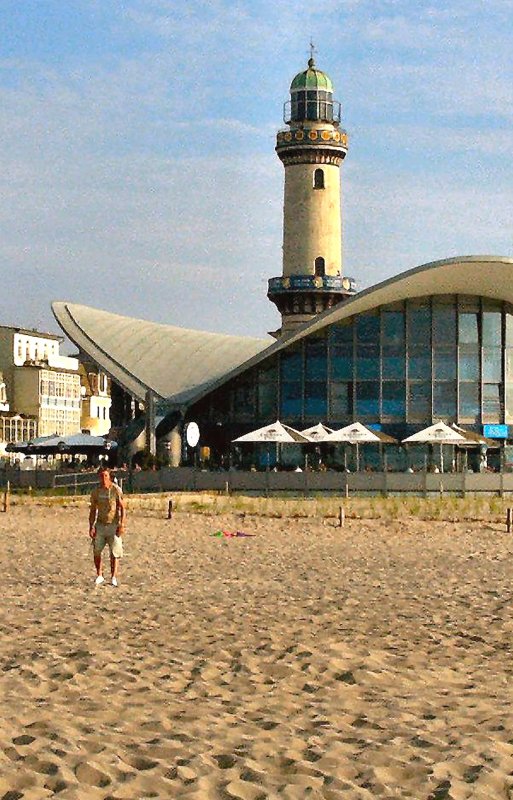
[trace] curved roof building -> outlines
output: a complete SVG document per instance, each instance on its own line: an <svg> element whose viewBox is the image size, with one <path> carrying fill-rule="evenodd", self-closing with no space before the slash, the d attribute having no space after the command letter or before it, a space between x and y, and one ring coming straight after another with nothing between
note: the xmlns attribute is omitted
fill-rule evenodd
<svg viewBox="0 0 513 800"><path fill-rule="evenodd" d="M401 439L440 419L507 441L513 433L513 369L513 257L465 256L424 264L358 293L343 275L341 253L339 167L347 151L347 136L339 130L333 104L331 80L310 61L307 69L292 80L289 130L278 133L277 152L285 167L283 276L271 279L268 295L283 315L277 342L201 332L147 322L64 302L53 303L54 315L67 336L139 402L150 392L182 421L176 428L175 463L179 463L181 424L194 420L202 431L201 444L225 454L233 438L277 420L302 430L321 421L333 429L358 421Z"/></svg>

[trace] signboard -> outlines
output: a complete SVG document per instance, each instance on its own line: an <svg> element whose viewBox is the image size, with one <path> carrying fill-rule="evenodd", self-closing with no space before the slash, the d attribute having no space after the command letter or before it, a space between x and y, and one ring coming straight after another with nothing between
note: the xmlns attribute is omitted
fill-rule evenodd
<svg viewBox="0 0 513 800"><path fill-rule="evenodd" d="M199 441L200 433L198 425L194 422L190 422L186 427L186 440L187 444L191 447L196 447Z"/></svg>
<svg viewBox="0 0 513 800"><path fill-rule="evenodd" d="M507 439L509 434L508 433L508 425L502 424L484 424L483 427L483 435L488 438L497 439Z"/></svg>

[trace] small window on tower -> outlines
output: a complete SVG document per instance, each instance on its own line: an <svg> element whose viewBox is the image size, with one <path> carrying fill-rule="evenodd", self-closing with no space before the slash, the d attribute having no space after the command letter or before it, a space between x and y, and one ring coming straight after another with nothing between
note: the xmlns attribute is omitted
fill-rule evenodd
<svg viewBox="0 0 513 800"><path fill-rule="evenodd" d="M315 276L318 277L324 277L325 275L325 259L322 257L317 257L315 260Z"/></svg>
<svg viewBox="0 0 513 800"><path fill-rule="evenodd" d="M324 171L321 169L316 169L314 173L314 189L325 189L324 175Z"/></svg>

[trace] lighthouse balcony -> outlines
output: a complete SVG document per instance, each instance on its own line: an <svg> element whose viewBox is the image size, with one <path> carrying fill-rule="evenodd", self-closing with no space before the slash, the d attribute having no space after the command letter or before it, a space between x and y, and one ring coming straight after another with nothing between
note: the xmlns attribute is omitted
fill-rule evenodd
<svg viewBox="0 0 513 800"><path fill-rule="evenodd" d="M283 147L293 145L306 145L318 147L320 145L327 145L332 147L343 148L347 150L348 142L348 135L346 130L339 128L328 129L322 128L311 128L296 127L289 129L283 129L277 132L277 147Z"/></svg>
<svg viewBox="0 0 513 800"><path fill-rule="evenodd" d="M324 292L328 293L339 292L345 295L356 293L356 283L355 279L345 276L334 276L326 275L322 276L306 275L292 275L290 276L274 277L268 280L268 296L278 294L290 292Z"/></svg>

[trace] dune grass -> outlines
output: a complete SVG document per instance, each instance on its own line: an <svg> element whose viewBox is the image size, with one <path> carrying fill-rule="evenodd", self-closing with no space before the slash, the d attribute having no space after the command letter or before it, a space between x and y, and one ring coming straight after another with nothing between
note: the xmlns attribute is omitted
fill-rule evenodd
<svg viewBox="0 0 513 800"><path fill-rule="evenodd" d="M429 498L417 496L361 497L323 497L295 498L259 497L240 495L229 496L212 493L161 493L157 494L126 495L127 511L138 515L166 518L169 501L173 500L173 513L179 514L183 512L212 515L231 514L279 518L300 518L337 519L341 506L347 519L373 519L396 520L416 518L426 520L454 521L471 520L504 521L508 506L513 506L513 500L492 495L469 495L465 498L447 495ZM12 494L11 501L12 506L31 504L50 507L75 508L86 508L89 501L88 495L64 496L27 494Z"/></svg>

